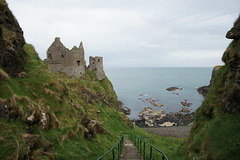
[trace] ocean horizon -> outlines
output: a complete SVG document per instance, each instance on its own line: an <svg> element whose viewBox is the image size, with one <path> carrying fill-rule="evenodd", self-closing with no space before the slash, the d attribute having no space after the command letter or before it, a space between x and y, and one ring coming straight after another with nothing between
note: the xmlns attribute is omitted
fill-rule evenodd
<svg viewBox="0 0 240 160"><path fill-rule="evenodd" d="M156 111L157 110L164 110L164 113L177 112L184 108L181 102L187 101L188 103L192 103L191 107L186 107L191 111L189 112L194 112L201 104L204 98L204 97L197 92L197 88L199 87L208 85L211 78L211 74L213 67L144 67L139 68L135 67L118 67L110 68L106 67L105 72L107 76L112 83L119 100L123 102L125 106L131 108L131 115L129 115L129 119L139 119L138 115L145 107L149 107ZM148 99L153 100L163 105L162 107L157 107L150 103L149 103ZM167 91L166 89L170 87L177 87L182 88L182 90L174 91Z"/></svg>

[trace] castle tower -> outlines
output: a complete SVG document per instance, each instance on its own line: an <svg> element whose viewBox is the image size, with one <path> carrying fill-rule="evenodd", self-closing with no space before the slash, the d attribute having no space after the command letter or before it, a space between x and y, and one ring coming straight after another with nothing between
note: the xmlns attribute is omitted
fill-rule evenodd
<svg viewBox="0 0 240 160"><path fill-rule="evenodd" d="M98 80L102 80L103 79L106 77L105 74L104 70L103 69L103 57L91 57L90 55L89 59L89 63L88 70L90 71L94 71L97 76Z"/></svg>

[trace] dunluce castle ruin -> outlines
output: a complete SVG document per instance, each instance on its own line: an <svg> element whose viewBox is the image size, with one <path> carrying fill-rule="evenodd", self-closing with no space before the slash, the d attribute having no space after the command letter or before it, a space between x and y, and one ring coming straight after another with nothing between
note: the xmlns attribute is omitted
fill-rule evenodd
<svg viewBox="0 0 240 160"><path fill-rule="evenodd" d="M68 76L78 78L82 76L86 70L90 71L94 71L97 76L98 80L104 79L105 78L105 74L103 68L103 58L101 57L89 57L89 63L88 68L86 65L84 48L83 47L83 43L81 42L79 47L74 46L71 50L70 50L64 46L61 42L59 37L56 37L55 40L48 49L47 52L47 59L45 59L45 61L50 69L53 73L59 71L67 73Z"/></svg>

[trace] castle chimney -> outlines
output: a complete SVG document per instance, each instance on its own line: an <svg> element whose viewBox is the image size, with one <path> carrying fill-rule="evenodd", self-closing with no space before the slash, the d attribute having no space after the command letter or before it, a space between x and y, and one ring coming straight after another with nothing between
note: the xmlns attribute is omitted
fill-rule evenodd
<svg viewBox="0 0 240 160"><path fill-rule="evenodd" d="M55 40L56 41L60 41L60 37L56 37Z"/></svg>

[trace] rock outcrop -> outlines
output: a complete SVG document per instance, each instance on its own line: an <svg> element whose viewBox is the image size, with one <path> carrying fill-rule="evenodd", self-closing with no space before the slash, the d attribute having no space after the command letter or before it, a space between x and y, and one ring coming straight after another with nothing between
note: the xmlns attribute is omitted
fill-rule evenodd
<svg viewBox="0 0 240 160"><path fill-rule="evenodd" d="M22 48L25 43L24 37L23 36L23 32L19 25L19 24L12 13L9 9L7 3L3 0L0 3L0 67L4 69L11 77L18 77L18 73L24 71L24 66L25 62L24 53Z"/></svg>
<svg viewBox="0 0 240 160"><path fill-rule="evenodd" d="M228 47L224 53L222 59L225 65L220 68L216 73L215 77L211 84L211 88L202 104L196 112L196 117L193 124L185 146L180 148L185 156L183 159L235 159L240 156L239 151L240 127L239 123L240 115L240 39L239 35L240 27L240 15L231 30L227 32L226 37L233 40ZM182 153L178 153L179 156Z"/></svg>
<svg viewBox="0 0 240 160"><path fill-rule="evenodd" d="M224 78L225 84L223 95L224 99L222 101L222 110L226 113L240 113L240 16L239 16L231 30L227 32L226 37L232 39L234 39L227 49L224 53L222 60L224 61L228 71ZM229 36L229 34L233 35L234 36Z"/></svg>
<svg viewBox="0 0 240 160"><path fill-rule="evenodd" d="M139 118L144 121L146 127L154 127L156 125L156 121L158 121L162 119L166 114L165 115L163 110L155 111L151 108L147 107L148 108L144 108L144 110L137 116L141 117Z"/></svg>
<svg viewBox="0 0 240 160"><path fill-rule="evenodd" d="M165 90L171 91L175 91L182 90L184 88L174 87L170 87Z"/></svg>
<svg viewBox="0 0 240 160"><path fill-rule="evenodd" d="M100 126L100 125L96 120L92 120L84 113L82 113L81 119L81 123L87 128L84 128L84 137L88 139L89 140L93 140L93 138L95 138L98 132L99 133L108 134L108 130L107 132L106 128Z"/></svg>
<svg viewBox="0 0 240 160"><path fill-rule="evenodd" d="M51 143L47 143L43 141L41 136L40 135L32 134L23 134L22 137L22 139L26 142L27 146L27 150L25 151L25 155L23 155L24 158L22 159L41 159L43 155L44 156L48 157L48 159L53 160L55 159L54 151L53 147Z"/></svg>
<svg viewBox="0 0 240 160"><path fill-rule="evenodd" d="M210 82L208 86L204 86L200 87L197 89L198 93L203 95L205 97L209 91L213 83L215 76L216 78L217 71L223 66L215 66L212 71L212 74Z"/></svg>
<svg viewBox="0 0 240 160"><path fill-rule="evenodd" d="M195 114L194 112L190 113L183 113L179 112L175 113L169 113L165 114L163 110L155 111L150 108L144 108L144 110L138 115L140 119L141 120L133 120L137 126L138 125L140 127L161 127L180 126L185 126L191 124L194 120Z"/></svg>
<svg viewBox="0 0 240 160"><path fill-rule="evenodd" d="M229 31L227 32L226 37L226 38L231 39L239 39L240 37L240 18L238 18L234 24L233 28Z"/></svg>

